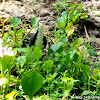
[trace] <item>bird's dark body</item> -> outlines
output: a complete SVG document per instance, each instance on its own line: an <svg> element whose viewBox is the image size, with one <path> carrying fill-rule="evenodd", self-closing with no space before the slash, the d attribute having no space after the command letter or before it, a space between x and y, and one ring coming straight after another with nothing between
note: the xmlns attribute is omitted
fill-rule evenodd
<svg viewBox="0 0 100 100"><path fill-rule="evenodd" d="M36 40L37 38L38 32L37 30L36 34L33 34L30 39L29 46L35 45ZM46 42L46 37L44 35L43 40L44 49L46 47L47 41Z"/></svg>
<svg viewBox="0 0 100 100"><path fill-rule="evenodd" d="M37 36L38 32L37 30L36 34L33 34L30 39L29 46L35 45L35 43Z"/></svg>

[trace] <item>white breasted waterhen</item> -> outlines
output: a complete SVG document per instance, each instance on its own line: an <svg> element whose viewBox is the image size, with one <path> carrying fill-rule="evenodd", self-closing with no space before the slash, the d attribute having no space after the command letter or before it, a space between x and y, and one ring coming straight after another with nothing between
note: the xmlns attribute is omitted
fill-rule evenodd
<svg viewBox="0 0 100 100"><path fill-rule="evenodd" d="M43 29L45 22L44 20L40 20L38 25L38 29L36 33L37 34L33 34L30 39L29 46L35 45L41 49L45 48L47 43L46 38L44 35Z"/></svg>

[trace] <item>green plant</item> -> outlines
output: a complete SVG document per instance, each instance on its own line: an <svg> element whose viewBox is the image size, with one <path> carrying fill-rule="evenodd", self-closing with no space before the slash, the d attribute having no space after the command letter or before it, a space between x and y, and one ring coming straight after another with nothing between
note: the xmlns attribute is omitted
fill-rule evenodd
<svg viewBox="0 0 100 100"><path fill-rule="evenodd" d="M23 19L23 21L19 21L19 19L15 17L11 17L10 21L11 23L12 24L8 26L8 32L6 35L5 33L3 38L4 42L4 45L7 44L10 46L21 47L23 44L23 42L28 35L31 31L32 29L38 25L39 18L35 17L31 19L31 24L32 26L30 30L28 30L30 31L25 34L25 30L27 27L26 26L28 25L23 25L22 22L26 19ZM18 27L21 26L23 27L18 30ZM11 29L13 26L13 30ZM14 35L14 39L13 37Z"/></svg>
<svg viewBox="0 0 100 100"><path fill-rule="evenodd" d="M91 57L92 56L96 56L95 48L91 48L90 43L84 45L86 46L81 50L79 50L79 46L81 46L84 42L83 38L80 38L74 39L71 37L73 34L75 29L75 25L79 23L80 20L85 20L83 19L87 18L87 14L83 12L82 5L80 4L72 4L67 2L70 0L59 0L62 2L56 7L60 15L61 12L61 17L58 18L56 22L57 22L57 26L56 26L54 31L55 33L54 35L56 38L55 44L51 45L46 56L42 57L43 53L44 52L37 47L35 46L29 47L27 44L27 46L23 48L21 47L22 43L21 43L27 36L33 28L37 26L39 18L32 18L31 23L32 26L29 32L27 32L24 36L24 31L26 27L23 23L19 21L19 19L15 17L11 18L11 25L9 25L9 36L5 33L3 39L4 40L4 44L2 44L3 40L0 40L0 46L2 49L2 45L6 45L7 41L10 39L9 43L14 47L14 52L17 52L16 55L11 56L12 52L8 49L3 47L3 49L7 51L5 55L2 52L0 48L0 72L1 70L0 79L0 99L8 99L12 100L17 99L27 99L32 100L30 99L51 100L56 100L60 99L63 100L67 100L71 99L75 94L75 96L80 96L85 98L85 96L99 96L100 94L100 64L97 65L98 69L93 69L92 72L90 67L94 65L89 63L89 56L87 59L87 53L89 53ZM23 26L22 28L18 30L19 25ZM16 71L12 74L12 68ZM10 43L12 40L15 44ZM13 31L11 28L13 25ZM18 45L17 42L21 42ZM7 54L8 52L9 50L9 54ZM71 41L69 39L70 37ZM75 98L78 99L77 97Z"/></svg>
<svg viewBox="0 0 100 100"><path fill-rule="evenodd" d="M12 49L11 47L8 48L8 47L2 47L2 43L0 44L0 70L1 70L1 76L2 76L0 81L2 82L3 81L3 83L1 85L2 86L2 93L3 93L3 86L6 81L6 88L7 89L6 92L9 92L9 85L10 85L10 75L11 75L11 69L13 65L14 59L15 59L15 55L14 52L11 51ZM6 71L7 71L7 77L5 77ZM8 70L8 71L7 70Z"/></svg>
<svg viewBox="0 0 100 100"><path fill-rule="evenodd" d="M62 9L66 10L61 13L61 18L60 16L57 20L57 29L58 33L65 34L66 34L65 37L67 34L68 37L72 35L74 32L76 27L74 26L81 20L83 20L87 18L88 17L86 13L83 13L82 4L71 4L67 2L69 1L62 0L61 3L60 2L57 8L59 12L60 9Z"/></svg>

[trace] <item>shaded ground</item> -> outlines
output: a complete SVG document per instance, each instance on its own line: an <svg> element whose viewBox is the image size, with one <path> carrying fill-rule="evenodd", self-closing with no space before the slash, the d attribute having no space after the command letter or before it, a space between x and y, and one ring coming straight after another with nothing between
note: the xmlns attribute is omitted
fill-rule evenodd
<svg viewBox="0 0 100 100"><path fill-rule="evenodd" d="M52 32L55 26L55 20L57 19L56 10L56 4L57 0L56 1L52 0L35 0L37 1L33 4L32 5L33 1L34 0L24 0L20 1L10 0L5 0L5 2L1 1L0 4L0 16L6 17L10 17L13 16L17 17L21 19L26 18L29 23L31 19L31 18L36 17L40 17L40 19L44 19L46 20L45 33L46 37L49 37L49 41L53 41L54 42L52 38L52 37L49 36L49 35L54 33ZM86 33L87 30L88 36L89 34L89 39L84 38L84 39L87 43L91 41L91 45L98 48L96 49L97 53L97 56L95 57L91 57L91 61L94 61L95 64L100 63L100 29L99 31L100 25L100 1L91 0L91 1L89 0L88 2L88 0L84 2L82 1L78 1L80 0L75 1L73 0L74 4L76 2L81 2L84 6L84 10L86 10L86 12L88 8L88 13L88 14L91 20L88 22L84 23L85 27L86 25L86 31L85 30L84 27L82 32L81 30L81 34L86 34ZM31 31L30 35L35 32L37 28L35 28ZM94 38L93 39L91 38L94 34ZM25 31L27 32L30 30L28 29ZM92 12L91 10L92 8Z"/></svg>

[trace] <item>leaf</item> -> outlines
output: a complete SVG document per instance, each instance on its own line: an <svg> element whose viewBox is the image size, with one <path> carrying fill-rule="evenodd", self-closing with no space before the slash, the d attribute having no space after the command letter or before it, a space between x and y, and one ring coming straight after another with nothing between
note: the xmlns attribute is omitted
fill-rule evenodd
<svg viewBox="0 0 100 100"><path fill-rule="evenodd" d="M0 66L1 74L5 75L4 74L7 69L7 66L5 62L4 62L2 58L0 58Z"/></svg>
<svg viewBox="0 0 100 100"><path fill-rule="evenodd" d="M82 19L88 18L88 15L86 13L82 13L81 18Z"/></svg>
<svg viewBox="0 0 100 100"><path fill-rule="evenodd" d="M72 35L75 29L75 27L71 24L69 25L67 25L65 29L65 31L68 36Z"/></svg>
<svg viewBox="0 0 100 100"><path fill-rule="evenodd" d="M100 69L100 62L97 67L98 67L99 71Z"/></svg>
<svg viewBox="0 0 100 100"><path fill-rule="evenodd" d="M34 27L38 26L39 18L35 17L31 19L31 23L32 27Z"/></svg>
<svg viewBox="0 0 100 100"><path fill-rule="evenodd" d="M16 51L28 53L29 51L29 49L27 48L15 48L14 51Z"/></svg>
<svg viewBox="0 0 100 100"><path fill-rule="evenodd" d="M99 71L98 69L93 69L93 73L97 75Z"/></svg>
<svg viewBox="0 0 100 100"><path fill-rule="evenodd" d="M62 42L58 42L57 44L53 44L51 47L51 49L55 52L62 46Z"/></svg>
<svg viewBox="0 0 100 100"><path fill-rule="evenodd" d="M62 28L65 28L66 24L66 22L63 17L59 17L57 20L57 25Z"/></svg>
<svg viewBox="0 0 100 100"><path fill-rule="evenodd" d="M43 70L47 72L47 73L51 72L51 68L52 68L54 62L51 60L49 60L45 62L43 66Z"/></svg>
<svg viewBox="0 0 100 100"><path fill-rule="evenodd" d="M66 20L68 16L68 13L65 11L63 11L61 15L62 15L62 17Z"/></svg>
<svg viewBox="0 0 100 100"><path fill-rule="evenodd" d="M32 98L35 93L40 89L43 83L43 79L42 75L41 75L35 71L33 71L23 77L21 80L21 83L23 91L31 98Z"/></svg>
<svg viewBox="0 0 100 100"><path fill-rule="evenodd" d="M20 36L25 30L26 29L21 29L16 32L16 36Z"/></svg>
<svg viewBox="0 0 100 100"><path fill-rule="evenodd" d="M13 63L11 62L13 62L15 57L14 56L4 55L2 61L2 70L4 74L5 70L8 70L6 69L10 70L12 66Z"/></svg>
<svg viewBox="0 0 100 100"><path fill-rule="evenodd" d="M74 41L73 45L74 43L74 47L76 47L80 46L83 42L84 41L83 38L78 38Z"/></svg>
<svg viewBox="0 0 100 100"><path fill-rule="evenodd" d="M70 59L72 59L76 52L76 49L75 49L73 50L72 50L70 55Z"/></svg>
<svg viewBox="0 0 100 100"><path fill-rule="evenodd" d="M11 91L10 93L5 96L8 100L13 100L13 98L17 92L18 91Z"/></svg>
<svg viewBox="0 0 100 100"><path fill-rule="evenodd" d="M34 59L35 61L34 55L30 54L26 55L26 63L33 63Z"/></svg>
<svg viewBox="0 0 100 100"><path fill-rule="evenodd" d="M90 56L96 56L97 54L94 50L90 49L89 52Z"/></svg>
<svg viewBox="0 0 100 100"><path fill-rule="evenodd" d="M19 19L15 17L11 17L10 20L12 25L14 26L18 26L19 22Z"/></svg>
<svg viewBox="0 0 100 100"><path fill-rule="evenodd" d="M20 56L15 60L19 61L19 62L21 66L21 67L25 64L26 60L26 56Z"/></svg>
<svg viewBox="0 0 100 100"><path fill-rule="evenodd" d="M34 55L34 56L36 59L40 59L42 56L42 52L43 54L42 50L37 47L35 47L33 51Z"/></svg>
<svg viewBox="0 0 100 100"><path fill-rule="evenodd" d="M83 63L82 68L84 72L89 72L90 71L90 67L88 65L84 65Z"/></svg>

